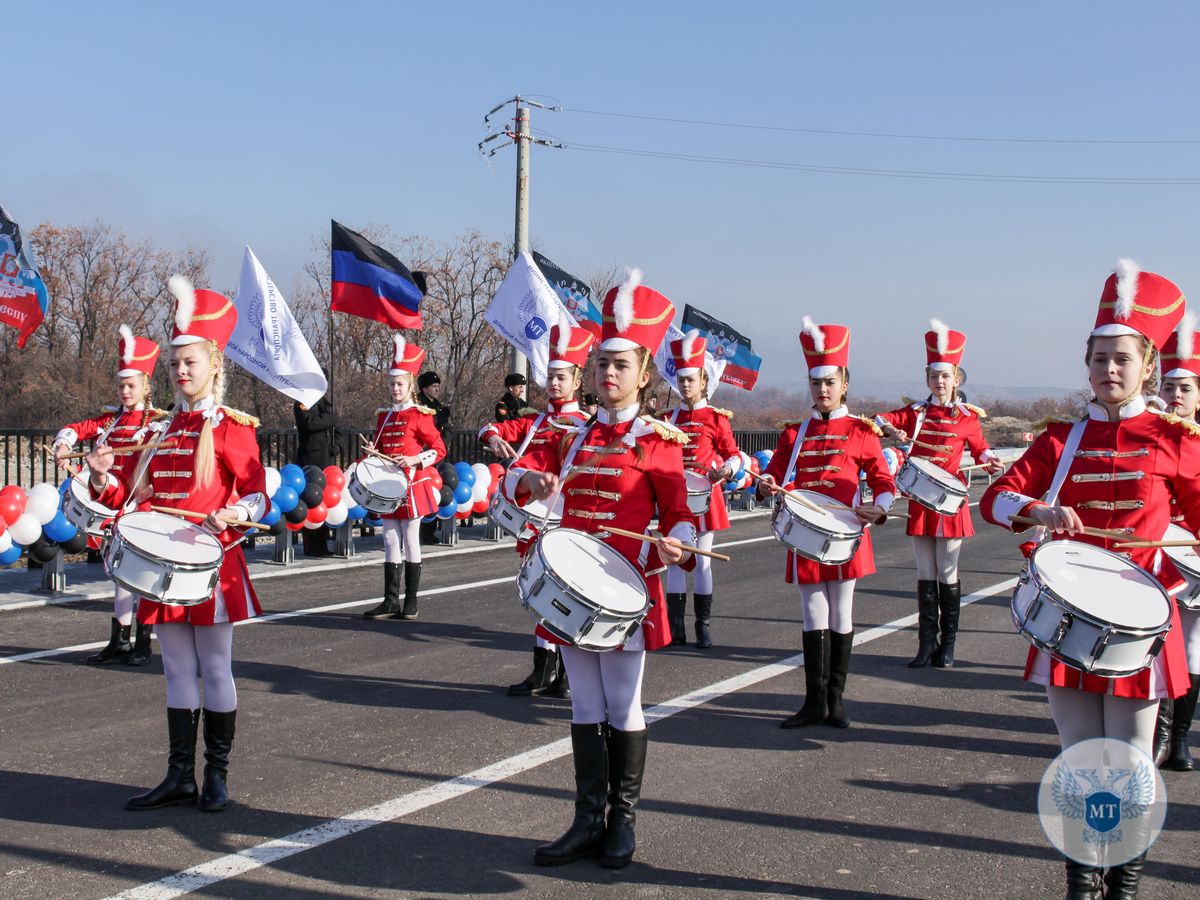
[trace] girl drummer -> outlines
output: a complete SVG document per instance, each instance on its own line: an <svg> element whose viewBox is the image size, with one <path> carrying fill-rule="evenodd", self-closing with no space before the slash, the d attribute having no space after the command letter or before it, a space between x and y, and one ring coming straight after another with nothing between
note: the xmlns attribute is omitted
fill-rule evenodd
<svg viewBox="0 0 1200 900"><path fill-rule="evenodd" d="M708 510L699 517L700 534L698 547L711 550L716 531L730 528L722 486L739 468L740 456L730 423L732 412L711 406L708 401L710 386L704 364L708 342L692 329L683 339L672 341L670 347L676 369L676 382L683 404L662 416L686 434L689 441L683 451L684 469L709 480L710 485ZM713 596L713 582L710 559L698 555L695 559L694 603L696 646L702 649L711 648L710 619ZM667 601L673 645L686 645L685 623L687 592L686 575L680 567L671 566L667 573Z"/></svg>
<svg viewBox="0 0 1200 900"><path fill-rule="evenodd" d="M913 445L908 456L926 459L955 476L959 476L963 449L968 448L975 462L984 465L988 472L998 472L1003 468L985 441L980 424L984 411L958 399L955 392L962 381L961 362L967 337L934 318L924 340L927 358L926 380L930 393L928 399L876 416L875 421L889 434ZM953 665L961 602L958 562L963 540L975 534L968 504L964 502L955 515L946 516L912 501L907 532L911 537L916 560L919 649L908 667L935 666L946 669Z"/></svg>
<svg viewBox="0 0 1200 900"><path fill-rule="evenodd" d="M988 488L980 504L985 520L1020 533L1027 525L1012 523L1013 516L1033 519L1048 531L1050 540L1067 538L1112 549L1112 540L1084 534L1083 527L1115 530L1151 541L1162 537L1169 523L1173 498L1188 530L1200 533L1200 495L1193 486L1200 475L1200 427L1147 405L1147 393L1153 395L1158 352L1185 311L1181 291L1165 277L1142 271L1131 260L1122 260L1105 284L1095 325L1088 340L1085 358L1092 393L1085 420L1074 424L1050 424L1011 469ZM1064 749L1089 738L1110 738L1125 741L1150 754L1158 701L1180 696L1190 689L1185 649L1178 618L1171 603L1173 624L1152 666L1135 675L1111 679L1092 675L1031 648L1024 678L1046 687L1050 710ZM1069 897L1131 897L1135 897L1145 862L1145 855L1109 870L1102 886L1100 869L1067 861ZM1169 558L1155 548L1136 548L1125 554L1167 586L1180 579Z"/></svg>
<svg viewBox="0 0 1200 900"><path fill-rule="evenodd" d="M1188 737L1200 689L1200 610L1180 605L1179 611L1183 630L1190 684L1185 694L1177 699L1163 698L1160 702L1155 738L1155 758L1163 768L1178 771L1192 771L1195 767L1188 745ZM1200 398L1200 355L1195 352L1195 317L1188 312L1177 331L1168 340L1162 352L1162 385L1159 396L1166 402L1168 412L1190 422L1195 422Z"/></svg>
<svg viewBox="0 0 1200 900"><path fill-rule="evenodd" d="M377 410L377 425L371 449L390 457L404 470L409 483L407 496L397 511L384 517L385 589L383 602L363 614L368 619L388 618L410 620L418 618L418 595L422 564L419 530L422 517L433 514L438 506L438 494L433 488L429 472L446 454L444 442L434 420L434 410L415 404L414 383L426 355L425 350L395 334L392 366L389 371L392 406ZM403 608L399 596L402 581L404 590Z"/></svg>
<svg viewBox="0 0 1200 900"><path fill-rule="evenodd" d="M163 414L154 408L150 400L150 381L160 350L157 344L146 338L134 336L128 326L121 324L119 331L117 393L121 406L117 408L107 408L97 416L65 426L54 436L53 451L61 470L68 471L69 465L65 458L79 441L95 439L95 445L105 444L116 449L141 442L147 434L146 426ZM134 595L119 585L115 587L114 608L108 644L97 653L86 658L88 664L119 662L136 666L147 665L151 659L151 626L137 623L135 640L130 640L136 602ZM119 478L133 471L140 457L136 452L115 457L114 472ZM89 561L99 561L99 538L89 535Z"/></svg>
<svg viewBox="0 0 1200 900"><path fill-rule="evenodd" d="M687 437L677 429L640 414L651 375L652 359L675 312L668 298L642 285L637 271L604 298L602 337L594 384L602 404L595 417L559 442L534 450L516 462L504 484L517 504L559 493L564 497L563 527L593 533L648 575L688 561L678 542L695 540L695 522L688 509L681 453ZM560 647L572 687L572 741L576 785L575 818L565 835L535 852L536 865L561 865L583 857L600 856L602 864L615 869L628 865L635 850L634 820L645 763L647 732L640 701L645 651L661 648L671 642L660 578L647 580L652 605L641 625L618 651L590 652L566 645ZM650 544L604 531L609 525L640 533L647 532L657 508L660 530L668 535Z"/></svg>
<svg viewBox="0 0 1200 900"><path fill-rule="evenodd" d="M258 420L221 405L224 391L224 351L238 315L232 302L217 292L193 289L188 280L176 275L168 283L177 303L170 352L171 375L177 386L174 413L157 427L164 447L146 452L135 473L116 473L111 446L98 446L88 457L92 497L114 509L132 498L145 509L151 505L207 514L202 526L216 534L225 547L218 583L208 601L185 608L142 599L137 610L140 623L154 626L161 648L167 685L168 767L166 778L156 787L127 801L127 808L137 810L196 803L205 811L222 811L228 803L226 776L235 730L237 695L231 668L234 623L262 614L233 525L261 518L269 506L255 432ZM206 767L202 789L198 795L194 773L195 743L201 707L199 680L203 685L203 727Z"/></svg>
<svg viewBox="0 0 1200 900"><path fill-rule="evenodd" d="M759 493L777 494L780 485L824 495L849 508L863 525L881 522L893 503L895 487L879 441L880 430L871 420L849 414L846 406L850 329L839 325L816 325L806 315L800 339L808 369L813 414L809 419L785 423L773 456L760 481ZM842 704L853 640L853 594L857 579L875 572L870 531L865 529L854 557L847 563L831 565L815 562L788 551L786 581L798 583L801 594L806 697L800 711L779 724L784 729L824 723L845 729L850 723ZM859 493L860 479L864 474L872 493L872 504L862 504Z"/></svg>

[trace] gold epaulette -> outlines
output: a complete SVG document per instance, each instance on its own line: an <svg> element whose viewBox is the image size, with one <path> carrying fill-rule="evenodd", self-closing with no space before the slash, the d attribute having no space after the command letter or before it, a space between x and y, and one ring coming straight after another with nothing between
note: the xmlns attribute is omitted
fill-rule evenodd
<svg viewBox="0 0 1200 900"><path fill-rule="evenodd" d="M523 407L518 410L518 416L533 416L535 417L541 414L540 410L529 407Z"/></svg>
<svg viewBox="0 0 1200 900"><path fill-rule="evenodd" d="M654 419L644 415L639 417L656 432L663 439L686 445L689 441L687 434L677 427L666 422Z"/></svg>
<svg viewBox="0 0 1200 900"><path fill-rule="evenodd" d="M1200 435L1200 425L1192 420L1185 419L1173 413L1161 411L1151 406L1146 409L1164 421L1181 427L1191 435L1196 436Z"/></svg>
<svg viewBox="0 0 1200 900"><path fill-rule="evenodd" d="M901 395L901 399L902 405L907 406L919 405L922 401L917 401L909 397Z"/></svg>
<svg viewBox="0 0 1200 900"><path fill-rule="evenodd" d="M246 425L257 428L261 425L260 420L250 414L222 405L220 408L223 414L235 422L242 425Z"/></svg>
<svg viewBox="0 0 1200 900"><path fill-rule="evenodd" d="M709 408L715 413L722 416L732 419L734 414L731 410L724 409L710 406Z"/></svg>
<svg viewBox="0 0 1200 900"><path fill-rule="evenodd" d="M149 422L155 422L169 417L172 414L167 411L155 408L153 408L147 411L147 418Z"/></svg>
<svg viewBox="0 0 1200 900"><path fill-rule="evenodd" d="M414 404L414 408L419 412L428 415L432 416L436 414L436 412L434 409L417 404Z"/></svg>
<svg viewBox="0 0 1200 900"><path fill-rule="evenodd" d="M1043 431L1051 424L1064 424L1073 425L1077 420L1068 417L1052 415L1045 417L1031 426L1033 431Z"/></svg>
<svg viewBox="0 0 1200 900"><path fill-rule="evenodd" d="M803 419L798 419L794 420L786 420L778 422L776 426L780 431L790 427L802 425L805 420Z"/></svg>
<svg viewBox="0 0 1200 900"><path fill-rule="evenodd" d="M104 405L99 414L100 415L117 413L121 412L121 409L115 406L111 405Z"/></svg>
<svg viewBox="0 0 1200 900"><path fill-rule="evenodd" d="M864 426L868 428L877 436L883 436L883 430L869 417L855 415L851 417L861 422Z"/></svg>
<svg viewBox="0 0 1200 900"><path fill-rule="evenodd" d="M962 402L961 405L972 412L981 419L988 417L986 411L982 408L966 402Z"/></svg>

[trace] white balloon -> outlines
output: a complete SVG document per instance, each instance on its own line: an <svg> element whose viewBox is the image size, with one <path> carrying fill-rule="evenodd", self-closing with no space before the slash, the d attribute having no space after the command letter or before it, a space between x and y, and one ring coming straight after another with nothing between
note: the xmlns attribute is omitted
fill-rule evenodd
<svg viewBox="0 0 1200 900"><path fill-rule="evenodd" d="M314 530L323 526L326 522L318 522L314 523L307 520L307 518L303 524L303 528L310 530Z"/></svg>
<svg viewBox="0 0 1200 900"><path fill-rule="evenodd" d="M59 495L58 489L52 484L48 482L44 482L34 485L28 492L28 497L31 499L38 496L45 496L57 499Z"/></svg>
<svg viewBox="0 0 1200 900"><path fill-rule="evenodd" d="M484 463L477 463L472 465L472 469L476 476L476 482L474 488L477 492L482 484L484 491L484 495L486 498L486 489L490 486L492 479L492 474L489 468Z"/></svg>
<svg viewBox="0 0 1200 900"><path fill-rule="evenodd" d="M54 496L50 496L43 492L35 493L31 490L25 509L25 514L33 517L39 525L44 525L51 521L58 512L60 498L55 491Z"/></svg>
<svg viewBox="0 0 1200 900"><path fill-rule="evenodd" d="M19 517L8 529L8 533L13 541L23 546L27 546L36 541L41 534L42 529L40 521L28 512Z"/></svg>
<svg viewBox="0 0 1200 900"><path fill-rule="evenodd" d="M5 552L13 545L13 539L7 530L0 534L0 554Z"/></svg>
<svg viewBox="0 0 1200 900"><path fill-rule="evenodd" d="M472 501L476 503L488 499L488 495L489 483L482 481L477 481L475 486L472 489Z"/></svg>
<svg viewBox="0 0 1200 900"><path fill-rule="evenodd" d="M346 520L348 516L348 510L344 503L341 502L328 510L325 524L335 528L341 526Z"/></svg>
<svg viewBox="0 0 1200 900"><path fill-rule="evenodd" d="M458 505L457 511L461 513L466 513L470 512L475 502L472 495L472 499Z"/></svg>
<svg viewBox="0 0 1200 900"><path fill-rule="evenodd" d="M281 476L279 470L274 467L265 467L266 483L265 492L268 497L273 497L281 484Z"/></svg>

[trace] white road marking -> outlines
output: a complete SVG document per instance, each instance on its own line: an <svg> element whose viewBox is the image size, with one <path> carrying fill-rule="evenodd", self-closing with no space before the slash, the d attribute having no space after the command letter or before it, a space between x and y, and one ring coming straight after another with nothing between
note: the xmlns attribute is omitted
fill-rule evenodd
<svg viewBox="0 0 1200 900"><path fill-rule="evenodd" d="M470 772L258 845L200 864L150 883L135 887L113 896L108 900L164 900L202 889L308 850L459 797L571 754L570 738L564 738L532 749ZM803 664L803 654L798 654L774 663L762 666L666 701L644 711L648 722L658 721L793 670ZM890 635L917 622L916 613L856 634L854 642L856 646ZM1016 583L1017 578L1010 578L961 599L964 606L1011 589Z"/></svg>

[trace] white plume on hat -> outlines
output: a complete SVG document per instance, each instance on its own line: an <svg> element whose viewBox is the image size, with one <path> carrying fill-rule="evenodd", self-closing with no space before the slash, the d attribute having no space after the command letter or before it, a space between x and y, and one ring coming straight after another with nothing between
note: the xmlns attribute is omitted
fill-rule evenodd
<svg viewBox="0 0 1200 900"><path fill-rule="evenodd" d="M614 320L618 333L624 333L632 324L634 311L633 297L635 289L641 284L642 274L641 270L637 268L628 269L626 278L618 290L614 305Z"/></svg>
<svg viewBox="0 0 1200 900"><path fill-rule="evenodd" d="M565 310L561 310L558 324L559 332L557 341L555 345L555 352L560 356L565 355L568 351L570 347L571 332L572 326L570 317Z"/></svg>
<svg viewBox="0 0 1200 900"><path fill-rule="evenodd" d="M195 309L196 299L194 286L186 276L175 274L168 279L168 290L176 300L175 326L181 332L186 332L190 326Z"/></svg>
<svg viewBox="0 0 1200 900"><path fill-rule="evenodd" d="M395 360L398 361L403 360L405 350L407 343L404 337L398 333L393 334L393 339L395 350Z"/></svg>
<svg viewBox="0 0 1200 900"><path fill-rule="evenodd" d="M1118 259L1114 271L1117 276L1117 300L1114 311L1114 319L1128 319L1132 311L1137 291L1138 278L1142 270L1137 262L1129 258Z"/></svg>
<svg viewBox="0 0 1200 900"><path fill-rule="evenodd" d="M694 355L696 343L700 336L698 329L690 329L684 336L681 343L681 356L685 359L689 359Z"/></svg>
<svg viewBox="0 0 1200 900"><path fill-rule="evenodd" d="M936 333L936 339L937 353L944 354L948 351L949 345L949 328L944 322L937 318L933 318L930 322L930 329Z"/></svg>
<svg viewBox="0 0 1200 900"><path fill-rule="evenodd" d="M1186 312L1183 317L1177 329L1177 349L1178 357L1183 360L1190 360L1193 356L1195 329L1197 320L1194 313Z"/></svg>
<svg viewBox="0 0 1200 900"><path fill-rule="evenodd" d="M133 362L134 356L134 337L129 325L121 324L118 329L121 341L122 359L123 363L127 365Z"/></svg>
<svg viewBox="0 0 1200 900"><path fill-rule="evenodd" d="M802 332L809 335L813 341L814 347L817 352L823 352L825 348L825 336L823 330L818 326L814 322L810 316L805 315L802 320Z"/></svg>

